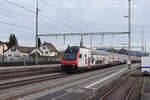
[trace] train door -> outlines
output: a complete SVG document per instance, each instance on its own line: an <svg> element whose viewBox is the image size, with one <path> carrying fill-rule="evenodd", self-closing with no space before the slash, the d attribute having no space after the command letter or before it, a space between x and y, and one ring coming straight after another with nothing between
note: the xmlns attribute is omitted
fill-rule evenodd
<svg viewBox="0 0 150 100"><path fill-rule="evenodd" d="M88 69L92 68L91 67L91 57L88 57Z"/></svg>
<svg viewBox="0 0 150 100"><path fill-rule="evenodd" d="M105 56L102 56L102 67L104 67L105 63Z"/></svg>
<svg viewBox="0 0 150 100"><path fill-rule="evenodd" d="M80 67L84 67L85 62L84 55L83 54L79 54L78 66Z"/></svg>

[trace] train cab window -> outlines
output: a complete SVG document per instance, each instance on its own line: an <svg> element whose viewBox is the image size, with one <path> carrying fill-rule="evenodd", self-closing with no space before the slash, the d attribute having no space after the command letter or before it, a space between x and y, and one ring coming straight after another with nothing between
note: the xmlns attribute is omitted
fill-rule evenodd
<svg viewBox="0 0 150 100"><path fill-rule="evenodd" d="M81 55L80 53L79 58L82 58L82 54Z"/></svg>
<svg viewBox="0 0 150 100"><path fill-rule="evenodd" d="M70 60L75 60L77 58L77 54L79 49L78 47L68 47L70 48L66 49L63 57L63 60L72 61Z"/></svg>

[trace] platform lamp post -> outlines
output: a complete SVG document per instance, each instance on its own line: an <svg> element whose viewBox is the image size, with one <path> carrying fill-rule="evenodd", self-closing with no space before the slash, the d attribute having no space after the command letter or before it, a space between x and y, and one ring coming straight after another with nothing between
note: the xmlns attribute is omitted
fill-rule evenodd
<svg viewBox="0 0 150 100"><path fill-rule="evenodd" d="M36 40L36 45L35 58L35 64L38 65L38 0L37 1L36 14L36 35L35 42Z"/></svg>

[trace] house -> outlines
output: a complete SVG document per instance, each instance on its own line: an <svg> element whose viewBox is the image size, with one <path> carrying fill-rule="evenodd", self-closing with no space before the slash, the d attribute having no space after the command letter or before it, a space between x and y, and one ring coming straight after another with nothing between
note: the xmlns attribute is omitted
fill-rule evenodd
<svg viewBox="0 0 150 100"><path fill-rule="evenodd" d="M4 51L8 49L8 44L9 43L5 42L0 41L0 56L3 56L4 55Z"/></svg>
<svg viewBox="0 0 150 100"><path fill-rule="evenodd" d="M24 57L22 56L26 57L24 56L30 56L30 54L35 48L36 47L32 47L18 46L14 46L8 49L4 52L4 55L8 57Z"/></svg>
<svg viewBox="0 0 150 100"><path fill-rule="evenodd" d="M42 53L39 54L42 56L56 56L58 51L57 50L54 45L48 42L44 42L39 48L39 49Z"/></svg>
<svg viewBox="0 0 150 100"><path fill-rule="evenodd" d="M31 56L35 56L36 48L35 49L31 51L29 55ZM37 49L37 52L39 56L43 54L43 52L39 49Z"/></svg>
<svg viewBox="0 0 150 100"><path fill-rule="evenodd" d="M5 49L4 55L8 57L21 57L30 56L34 56L35 54L36 49L34 48L36 47L32 47L18 46L14 46L10 48L6 50ZM56 56L57 54L57 50L51 43L45 42L38 48L40 49L36 50L38 51L38 55L43 56Z"/></svg>

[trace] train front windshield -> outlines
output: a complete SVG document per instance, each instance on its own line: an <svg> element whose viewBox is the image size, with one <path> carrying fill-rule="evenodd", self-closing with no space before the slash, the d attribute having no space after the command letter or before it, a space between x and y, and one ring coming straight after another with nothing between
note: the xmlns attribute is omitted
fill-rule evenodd
<svg viewBox="0 0 150 100"><path fill-rule="evenodd" d="M76 60L77 55L79 48L69 48L65 51L64 55L63 60L71 61L72 60Z"/></svg>

